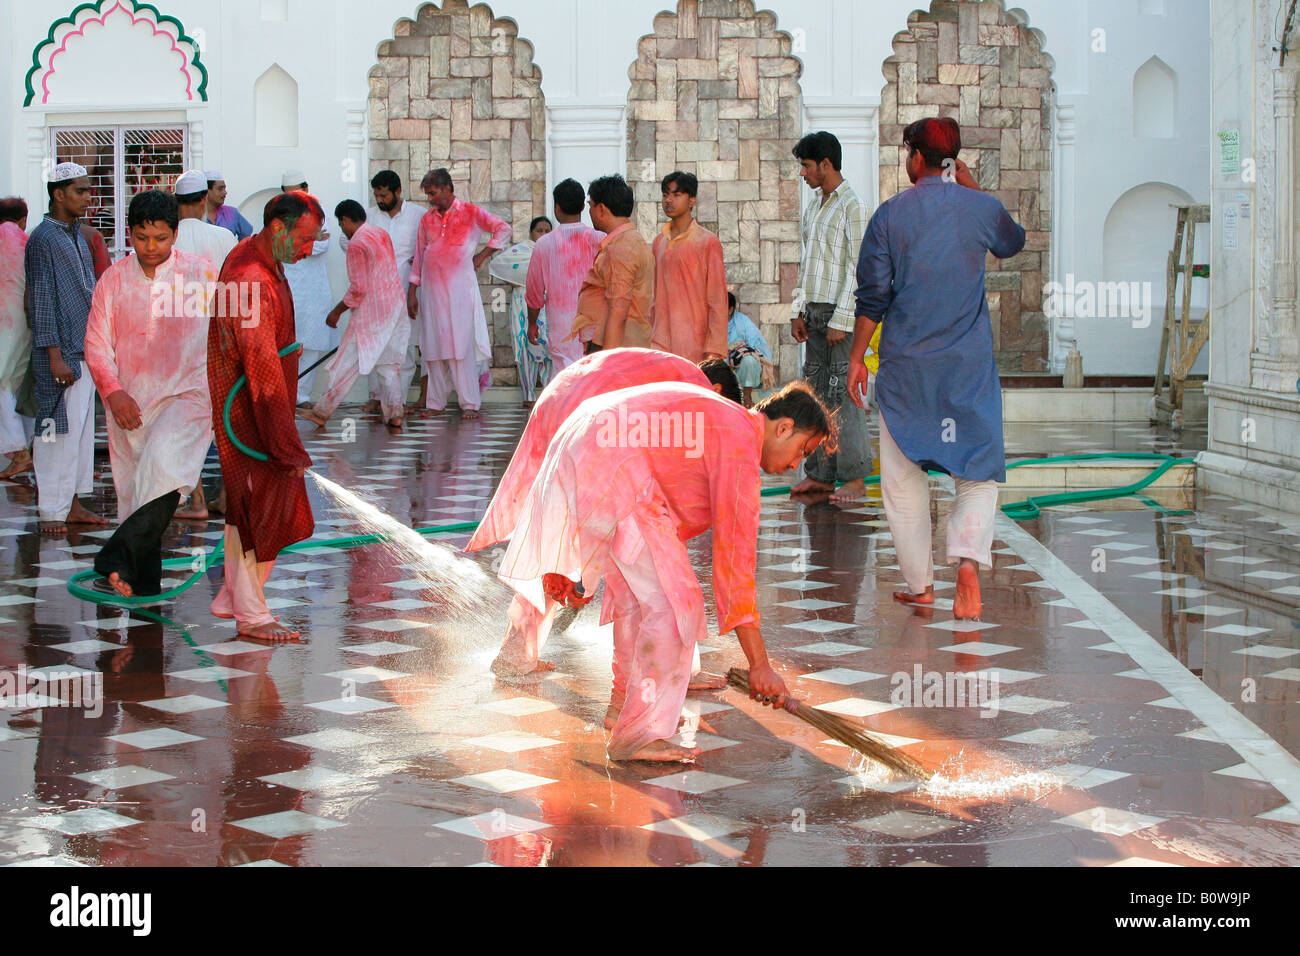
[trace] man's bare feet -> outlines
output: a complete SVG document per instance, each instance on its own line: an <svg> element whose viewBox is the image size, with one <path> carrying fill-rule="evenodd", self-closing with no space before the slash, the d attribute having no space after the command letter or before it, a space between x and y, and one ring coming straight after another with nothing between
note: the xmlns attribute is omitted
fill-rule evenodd
<svg viewBox="0 0 1300 956"><path fill-rule="evenodd" d="M295 640L300 636L300 632L291 630L276 622L259 625L240 625L237 630L238 635L270 642L285 642Z"/></svg>
<svg viewBox="0 0 1300 956"><path fill-rule="evenodd" d="M206 520L210 517L202 485L196 485L185 505L174 513L173 518L185 520Z"/></svg>
<svg viewBox="0 0 1300 956"><path fill-rule="evenodd" d="M808 477L790 488L790 495L811 494L833 492L836 488L833 484L817 481Z"/></svg>
<svg viewBox="0 0 1300 956"><path fill-rule="evenodd" d="M299 406L297 412L298 416L311 422L321 428L326 426L328 419L315 411L314 404L304 409L303 406Z"/></svg>
<svg viewBox="0 0 1300 956"><path fill-rule="evenodd" d="M646 745L624 760L629 761L642 761L688 763L693 763L702 751L698 748L688 748L672 744L665 740L656 740Z"/></svg>
<svg viewBox="0 0 1300 956"><path fill-rule="evenodd" d="M108 577L109 583L118 594L124 597L134 597L133 590L130 585L121 578L119 572L112 572Z"/></svg>
<svg viewBox="0 0 1300 956"><path fill-rule="evenodd" d="M30 453L24 452L13 458L8 466L2 471L0 471L0 479L8 479L22 473L34 470L34 466Z"/></svg>
<svg viewBox="0 0 1300 956"><path fill-rule="evenodd" d="M480 413L478 409L467 408L462 410L462 420L475 420L480 418Z"/></svg>
<svg viewBox="0 0 1300 956"><path fill-rule="evenodd" d="M58 536L66 534L68 530L65 523L61 521L38 521L38 532L43 535L52 536Z"/></svg>
<svg viewBox="0 0 1300 956"><path fill-rule="evenodd" d="M934 601L934 592L933 585L929 585L922 593L914 593L909 590L893 592L893 598L901 603L917 605L933 605Z"/></svg>
<svg viewBox="0 0 1300 956"><path fill-rule="evenodd" d="M209 506L209 510L214 513L220 515L224 515L227 506L226 499L226 494L224 486L223 486L217 497L216 501L213 505Z"/></svg>
<svg viewBox="0 0 1300 956"><path fill-rule="evenodd" d="M364 414L371 414L381 412L381 403L376 399L369 399L361 408L361 412Z"/></svg>
<svg viewBox="0 0 1300 956"><path fill-rule="evenodd" d="M831 501L843 501L860 499L866 497L866 488L863 479L856 479L845 483L832 491L830 497Z"/></svg>
<svg viewBox="0 0 1300 956"><path fill-rule="evenodd" d="M956 591L953 607L954 619L980 621L982 612L981 596L978 579L978 570L975 562L968 558L962 558L958 569Z"/></svg>
<svg viewBox="0 0 1300 956"><path fill-rule="evenodd" d="M310 400L306 400L298 403L296 407L299 409L307 409L312 407L314 403Z"/></svg>
<svg viewBox="0 0 1300 956"><path fill-rule="evenodd" d="M556 670L556 663L538 659L531 669L520 669L504 661L499 656L491 665L491 671L499 677L510 679L542 674Z"/></svg>
<svg viewBox="0 0 1300 956"><path fill-rule="evenodd" d="M91 512L83 506L78 498L74 497L73 503L65 520L66 524L85 524L99 526L106 526L110 524L109 520Z"/></svg>
<svg viewBox="0 0 1300 956"><path fill-rule="evenodd" d="M691 676L687 691L695 691L724 689L729 685L726 676L703 671L701 671Z"/></svg>
<svg viewBox="0 0 1300 956"><path fill-rule="evenodd" d="M386 424L389 428L397 429L401 429L405 423L401 416L395 416L387 421Z"/></svg>

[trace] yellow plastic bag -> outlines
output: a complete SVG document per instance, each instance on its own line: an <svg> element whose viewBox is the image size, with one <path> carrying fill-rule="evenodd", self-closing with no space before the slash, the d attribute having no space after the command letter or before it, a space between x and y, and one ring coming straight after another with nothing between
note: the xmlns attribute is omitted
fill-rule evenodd
<svg viewBox="0 0 1300 956"><path fill-rule="evenodd" d="M884 323L878 323L869 344L868 349L864 357L864 362L870 374L874 376L878 374L879 364L879 347L881 331Z"/></svg>

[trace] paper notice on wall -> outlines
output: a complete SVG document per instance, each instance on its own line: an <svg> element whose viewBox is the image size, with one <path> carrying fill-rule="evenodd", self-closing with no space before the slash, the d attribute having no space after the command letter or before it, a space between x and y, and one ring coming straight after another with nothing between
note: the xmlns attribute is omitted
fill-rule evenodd
<svg viewBox="0 0 1300 956"><path fill-rule="evenodd" d="M1217 135L1219 140L1219 169L1221 176L1238 176L1241 170L1240 155L1240 134L1237 129L1219 131Z"/></svg>
<svg viewBox="0 0 1300 956"><path fill-rule="evenodd" d="M1237 207L1233 205L1225 205L1222 217L1222 242L1224 250L1234 250L1238 248L1239 214Z"/></svg>
<svg viewBox="0 0 1300 956"><path fill-rule="evenodd" d="M1240 220L1250 220L1250 210L1251 204L1249 194L1239 191L1236 195L1236 199L1240 209Z"/></svg>

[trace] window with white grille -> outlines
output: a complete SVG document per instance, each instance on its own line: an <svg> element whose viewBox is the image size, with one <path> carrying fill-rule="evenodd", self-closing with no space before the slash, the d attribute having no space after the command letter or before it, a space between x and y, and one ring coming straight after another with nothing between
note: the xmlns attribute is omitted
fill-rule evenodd
<svg viewBox="0 0 1300 956"><path fill-rule="evenodd" d="M154 188L169 190L176 177L186 169L187 149L186 129L182 126L119 126L52 130L54 163L74 162L87 168L93 195L84 220L101 232L115 260L126 253L130 246L125 214L131 198L139 192Z"/></svg>

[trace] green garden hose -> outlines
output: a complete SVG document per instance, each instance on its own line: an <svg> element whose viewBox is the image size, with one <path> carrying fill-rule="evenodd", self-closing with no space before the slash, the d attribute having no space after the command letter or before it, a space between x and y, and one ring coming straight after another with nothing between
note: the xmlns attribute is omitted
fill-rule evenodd
<svg viewBox="0 0 1300 956"><path fill-rule="evenodd" d="M269 456L262 452L251 448L243 443L236 434L233 429L230 418L230 413L234 399L239 390L247 383L247 375L241 374L234 384L229 392L223 408L223 423L227 435L238 450L247 456L256 460L266 462ZM295 351L303 349L302 342L294 342L279 350L278 354L281 358Z"/></svg>

